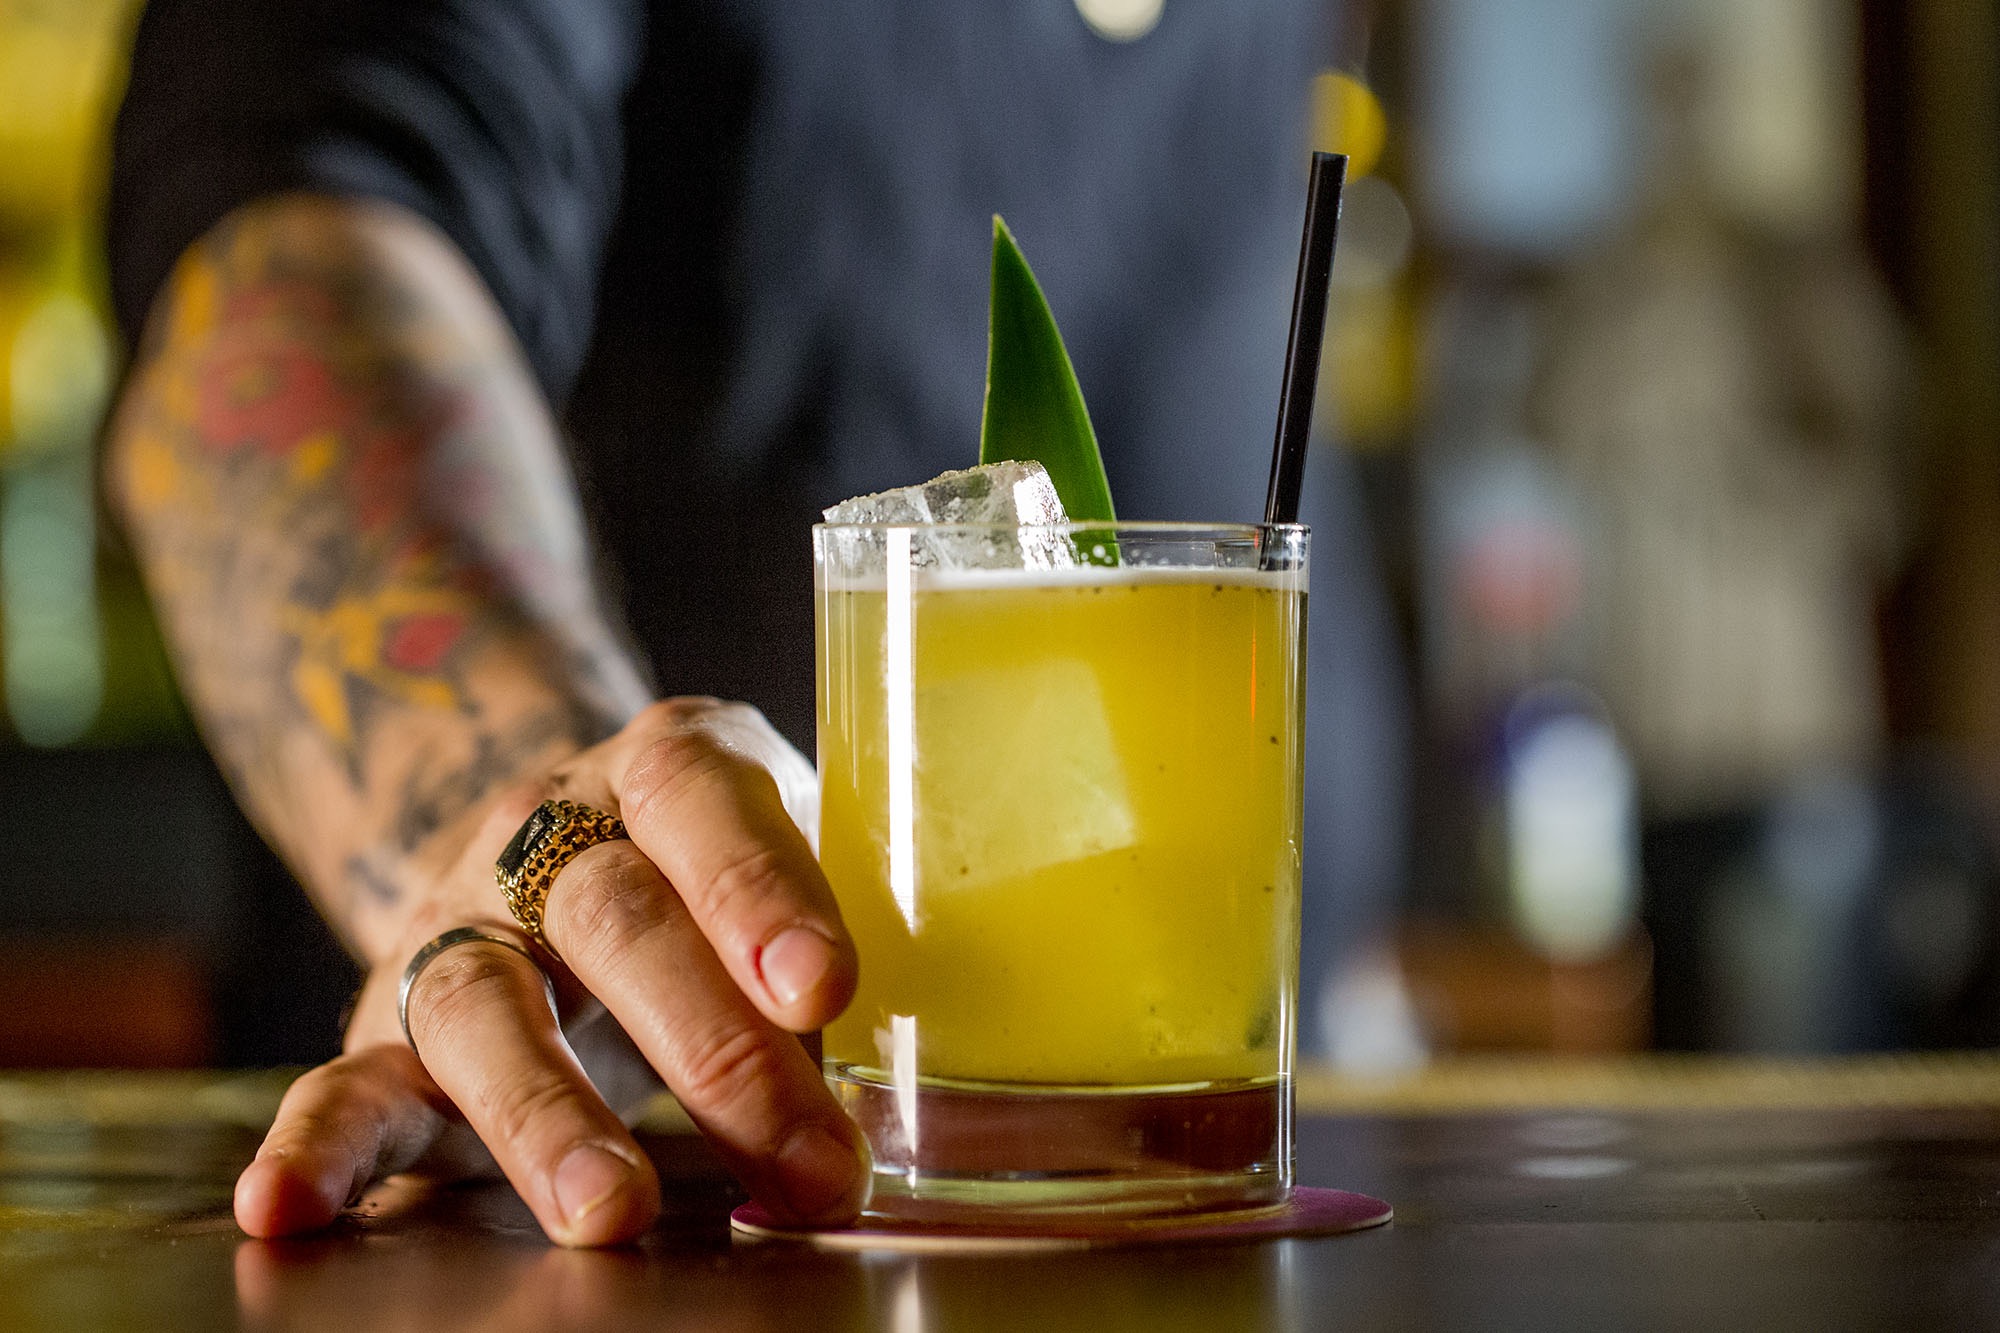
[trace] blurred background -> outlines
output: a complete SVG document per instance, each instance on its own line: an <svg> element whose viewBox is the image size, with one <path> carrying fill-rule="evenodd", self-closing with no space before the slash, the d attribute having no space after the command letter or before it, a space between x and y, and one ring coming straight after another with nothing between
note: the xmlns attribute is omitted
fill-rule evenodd
<svg viewBox="0 0 2000 1333"><path fill-rule="evenodd" d="M2000 13L1956 0L1359 0L1343 5L1309 107L1315 145L1351 154L1320 419L1360 476L1414 698L1414 831L1398 919L1375 955L1317 996L1339 1062L1370 1069L1461 1051L1613 1052L1654 1048L1800 1053L1989 1044L2000 1038L2000 73ZM93 442L119 367L103 299L98 227L104 148L137 0L0 0L0 889L0 1066L290 1064L330 1055L353 972L232 806L179 705L135 574L95 495Z"/></svg>

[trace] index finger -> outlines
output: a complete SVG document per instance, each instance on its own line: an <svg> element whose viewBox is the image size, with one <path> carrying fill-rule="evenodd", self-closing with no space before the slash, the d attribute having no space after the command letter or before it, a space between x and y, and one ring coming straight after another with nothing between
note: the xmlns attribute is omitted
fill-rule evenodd
<svg viewBox="0 0 2000 1333"><path fill-rule="evenodd" d="M411 1165L443 1131L446 1101L406 1046L381 1044L350 1052L301 1076L286 1091L272 1125L253 1160L242 1172L233 1191L234 1213L243 1230L262 1239L325 1227L371 1180Z"/></svg>
<svg viewBox="0 0 2000 1333"><path fill-rule="evenodd" d="M753 709L709 700L676 700L654 706L628 762L614 767L615 798L631 839L666 877L740 989L774 1022L796 1032L820 1027L843 1011L854 992L858 967L854 947L814 853L789 815L770 771L729 734L731 728L750 729L752 744L784 744Z"/></svg>

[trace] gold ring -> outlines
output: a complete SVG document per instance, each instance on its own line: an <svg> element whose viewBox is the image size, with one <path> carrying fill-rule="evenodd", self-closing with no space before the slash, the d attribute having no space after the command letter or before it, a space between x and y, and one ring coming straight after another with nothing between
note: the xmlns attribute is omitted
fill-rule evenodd
<svg viewBox="0 0 2000 1333"><path fill-rule="evenodd" d="M582 804L564 800L545 801L525 821L496 862L496 878L513 917L534 941L554 952L543 932L544 903L555 879L576 855L597 843L628 838L627 829L617 817Z"/></svg>

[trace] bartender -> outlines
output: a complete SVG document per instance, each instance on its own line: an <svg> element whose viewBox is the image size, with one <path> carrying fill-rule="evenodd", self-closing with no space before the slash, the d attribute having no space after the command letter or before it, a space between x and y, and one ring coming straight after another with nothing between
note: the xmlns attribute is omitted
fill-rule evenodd
<svg viewBox="0 0 2000 1333"><path fill-rule="evenodd" d="M820 505L970 464L979 438L989 215L1003 212L1035 263L1064 329L1124 512L1151 518L1252 518L1259 510L1300 210L1307 80L1328 39L1321 6L1301 0L1027 0L1011 5L595 0L152 0L142 18L116 141L109 230L114 295L134 356L107 439L107 487L137 550L187 696L238 797L368 973L338 1058L297 1080L235 1194L238 1221L260 1237L320 1227L374 1178L418 1165L451 1171L488 1152L558 1243L611 1244L639 1235L659 1210L659 1181L620 1118L662 1079L755 1196L783 1218L826 1223L853 1216L866 1186L862 1144L796 1039L839 1013L856 984L855 951L795 818L811 799L812 613L805 534ZM1326 450L1302 515L1315 526L1306 812L1305 1034L1311 1044L1320 984L1376 922L1396 873L1401 751L1386 632L1348 483Z"/></svg>

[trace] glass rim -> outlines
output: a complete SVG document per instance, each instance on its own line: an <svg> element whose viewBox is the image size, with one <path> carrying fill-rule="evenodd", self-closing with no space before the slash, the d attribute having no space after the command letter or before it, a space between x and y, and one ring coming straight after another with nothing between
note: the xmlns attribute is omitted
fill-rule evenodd
<svg viewBox="0 0 2000 1333"><path fill-rule="evenodd" d="M1188 537L1211 536L1251 538L1268 533L1283 537L1310 534L1310 525L1301 523L1209 522L1170 520L1113 520L1068 520L1057 523L1014 523L1002 522L934 523L914 521L833 522L823 520L812 525L813 532L883 533L901 531L949 534L1006 533L1024 532L1053 535L1154 532Z"/></svg>

